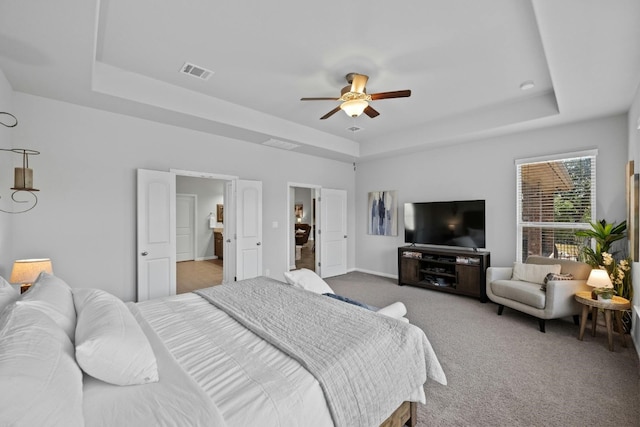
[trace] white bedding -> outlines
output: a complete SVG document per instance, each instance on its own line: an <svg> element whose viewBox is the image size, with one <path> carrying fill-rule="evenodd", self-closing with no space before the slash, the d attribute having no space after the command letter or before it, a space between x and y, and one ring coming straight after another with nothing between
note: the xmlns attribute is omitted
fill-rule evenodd
<svg viewBox="0 0 640 427"><path fill-rule="evenodd" d="M417 327L322 295L296 288L266 277L259 277L200 290L195 292L231 316L248 329L301 363L320 383L335 425L342 427L368 427L380 425L403 401L407 400L414 390L421 388L428 378L446 384L446 377L424 332Z"/></svg>
<svg viewBox="0 0 640 427"><path fill-rule="evenodd" d="M86 377L84 412L87 426L159 426L163 425L258 426L333 426L321 387L314 377L297 362L246 329L223 312L195 294L184 294L178 296L128 305L130 309L147 320L153 331L146 330L158 359L160 381L153 385L124 387L131 390L132 398L122 399L123 387L117 387ZM176 390L179 386L190 385L189 381L194 381L203 394L218 406L202 411L202 402L195 404L188 394ZM158 353L156 345L163 346L157 340L162 340L173 356ZM217 409L222 419L207 419ZM178 398L185 396L184 410ZM185 424L195 413L196 421ZM108 402L118 400L117 408ZM186 378L179 378L183 368ZM170 406L165 406L164 401L170 401Z"/></svg>
<svg viewBox="0 0 640 427"><path fill-rule="evenodd" d="M157 359L159 379L157 383L122 387L108 384L85 375L83 410L87 427L165 426L264 427L326 427L334 425L322 388L314 376L297 361L259 337L202 297L192 293L127 305L140 324L152 347ZM408 400L424 402L424 392L421 386Z"/></svg>
<svg viewBox="0 0 640 427"><path fill-rule="evenodd" d="M144 347L153 349L142 361L154 359L158 381L124 386L104 382L83 372L76 360L78 350L62 326L53 317L17 300L0 310L1 375L0 425L30 427L34 425L119 427L210 426L216 427L291 426L329 427L339 423L351 427L353 423L336 420L329 408L336 400L324 388L325 375L343 372L332 364L316 379L291 352L285 353L258 336L257 323L248 328L235 320L235 316L246 308L245 299L240 298L240 307L228 314L197 294L187 294L135 304L131 303L115 307L108 298L97 298L91 314L106 311L102 317L87 317L89 324L117 326L119 317L131 318L127 328L94 328L100 339L109 339L109 345L96 347L102 359L122 372L130 372L129 365L138 365L136 356ZM298 325L305 340L312 343L306 352L313 355L325 348L322 360L336 361L337 355L352 352L363 347L341 342L336 336L356 330L352 324L343 327L329 326L335 333L322 338L308 323L303 327ZM65 306L78 313L74 327L76 343L82 342L82 318L88 306L78 290L78 302L69 286L61 281L55 296L65 298ZM403 400L424 401L422 386L414 396L401 396L412 391L391 392L390 381L377 381L376 392L382 391L384 396L397 396L398 403L377 412L375 422L364 421L363 426L376 425ZM346 310L364 310L319 295L311 294L329 305L315 308L315 312L359 318ZM382 323L392 328L405 324L378 314L367 312L372 318L362 317L360 324L371 326ZM375 412L357 403L345 407L347 413L366 415ZM362 358L370 369L381 358L376 347L373 357ZM416 387L414 380L423 381L424 371L407 377L409 387ZM56 299L34 292L28 300L49 302ZM299 307L310 307L307 297L297 301ZM425 358L426 365L439 364L434 356ZM361 384L354 384L350 390L361 392ZM262 317L257 320L263 327L270 322ZM287 314L291 307L278 298ZM386 360L394 359L398 352L382 357ZM373 367L362 376L381 370ZM280 315L285 323L298 324ZM384 348L402 348L397 343ZM284 342L294 345L296 339ZM276 313L271 306L266 312ZM237 286L253 286L253 282ZM23 408L16 412L8 408ZM334 351L325 350L328 344Z"/></svg>
<svg viewBox="0 0 640 427"><path fill-rule="evenodd" d="M83 410L86 427L138 426L142 427L197 426L207 426L226 427L225 421L211 399L203 392L201 388L178 364L157 335L140 315L135 305L131 304L129 306L148 338L156 357L160 381L144 385L118 386L103 382L85 374L83 381Z"/></svg>

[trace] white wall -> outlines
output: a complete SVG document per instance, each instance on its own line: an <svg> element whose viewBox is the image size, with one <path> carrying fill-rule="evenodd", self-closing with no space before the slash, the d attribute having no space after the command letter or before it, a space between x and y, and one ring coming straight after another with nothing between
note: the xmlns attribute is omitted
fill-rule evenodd
<svg viewBox="0 0 640 427"><path fill-rule="evenodd" d="M18 165L20 160L18 156L8 152L0 151L0 209L9 210L15 209L14 204L10 202L12 192L8 189L13 186L13 167ZM11 250L11 243L12 239L11 226L13 215L0 212L0 276L8 279L10 275L14 259ZM12 106L12 89L3 72L0 69L0 111L7 112L17 116ZM10 128L0 125L0 148L6 149L13 148L12 141L12 134L17 128ZM0 118L4 123L11 123L11 118L2 114ZM17 144L22 148L23 144Z"/></svg>
<svg viewBox="0 0 640 427"><path fill-rule="evenodd" d="M597 148L597 219L606 218L609 222L626 220L625 169L627 158L627 115L610 117L446 147L394 158L358 164L356 175L356 235L357 251L356 264L359 269L397 278L397 247L404 245L403 204L409 202L479 199L486 199L487 250L491 251L491 266L505 266L514 262L516 253L516 173L514 161L518 159ZM368 191L397 190L399 202L399 224L397 237L366 235Z"/></svg>
<svg viewBox="0 0 640 427"><path fill-rule="evenodd" d="M349 230L354 228L354 172L351 164L313 157L221 137L15 92L13 98L15 113L22 121L15 131L20 144L43 152L32 163L37 187L41 189L39 205L34 210L13 218L15 237L9 259L46 256L52 258L54 271L72 286L102 288L126 300L135 299L136 264L136 226L136 168L162 170L177 169L238 176L263 181L263 268L270 270L272 277L281 280L288 267L286 226L289 222L288 199L288 182L303 182L348 190ZM348 268L355 267L355 243L350 241L348 247ZM278 228L272 228L273 221L278 223Z"/></svg>
<svg viewBox="0 0 640 427"><path fill-rule="evenodd" d="M176 192L186 194L195 194L197 198L195 231L197 242L197 246L195 256L196 260L211 259L214 257L214 242L213 231L209 226L209 215L212 214L215 219L216 215L216 204L223 204L224 198L224 181L211 179L183 176L176 176ZM223 222L217 225L223 228Z"/></svg>

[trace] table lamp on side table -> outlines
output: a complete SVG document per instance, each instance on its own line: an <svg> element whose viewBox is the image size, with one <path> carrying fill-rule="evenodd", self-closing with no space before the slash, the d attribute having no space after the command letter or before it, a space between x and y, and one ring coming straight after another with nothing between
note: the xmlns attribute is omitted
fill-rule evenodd
<svg viewBox="0 0 640 427"><path fill-rule="evenodd" d="M592 300L597 300L597 296L594 289L602 288L613 288L613 285L608 274L606 270L594 268L592 269L588 278L586 284L594 288L591 294Z"/></svg>
<svg viewBox="0 0 640 427"><path fill-rule="evenodd" d="M24 259L15 261L13 267L9 282L15 284L21 284L20 291L23 294L32 284L37 279L38 275L42 272L52 273L52 264L50 259Z"/></svg>

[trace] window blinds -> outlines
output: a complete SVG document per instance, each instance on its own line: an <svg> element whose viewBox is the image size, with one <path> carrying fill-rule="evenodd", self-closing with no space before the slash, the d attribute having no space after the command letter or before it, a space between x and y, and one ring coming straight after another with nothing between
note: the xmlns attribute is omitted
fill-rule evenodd
<svg viewBox="0 0 640 427"><path fill-rule="evenodd" d="M596 150L555 158L522 160L517 162L517 195L518 259L523 260L530 255L538 255L559 258L577 259L580 246L584 243L574 235L575 230L589 228L589 222L595 221Z"/></svg>

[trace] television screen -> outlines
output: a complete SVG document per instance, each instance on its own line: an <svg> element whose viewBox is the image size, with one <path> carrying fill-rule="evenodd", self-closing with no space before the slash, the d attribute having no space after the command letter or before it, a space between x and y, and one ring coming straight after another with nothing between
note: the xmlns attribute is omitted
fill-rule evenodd
<svg viewBox="0 0 640 427"><path fill-rule="evenodd" d="M405 242L415 244L428 244L475 248L485 248L485 200L468 200L466 201L428 202L416 203L405 203L404 210Z"/></svg>

